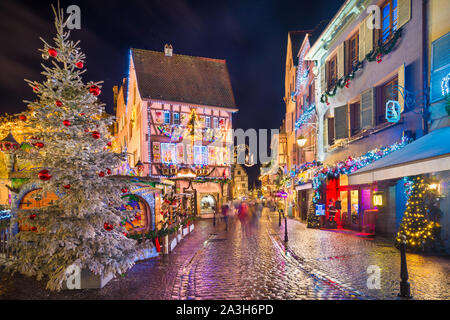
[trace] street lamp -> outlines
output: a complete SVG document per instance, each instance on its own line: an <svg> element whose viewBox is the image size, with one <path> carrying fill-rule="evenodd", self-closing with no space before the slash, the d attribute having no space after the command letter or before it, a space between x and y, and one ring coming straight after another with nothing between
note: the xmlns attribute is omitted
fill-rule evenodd
<svg viewBox="0 0 450 320"><path fill-rule="evenodd" d="M306 146L305 145L307 141L307 140L302 134L297 140L297 145L300 147Z"/></svg>

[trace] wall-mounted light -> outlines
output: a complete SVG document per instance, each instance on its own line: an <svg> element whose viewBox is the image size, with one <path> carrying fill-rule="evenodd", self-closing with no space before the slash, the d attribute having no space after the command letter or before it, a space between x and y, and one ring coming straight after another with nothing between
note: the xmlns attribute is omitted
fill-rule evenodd
<svg viewBox="0 0 450 320"><path fill-rule="evenodd" d="M303 147L306 144L307 140L302 134L297 140L297 144L299 147Z"/></svg>

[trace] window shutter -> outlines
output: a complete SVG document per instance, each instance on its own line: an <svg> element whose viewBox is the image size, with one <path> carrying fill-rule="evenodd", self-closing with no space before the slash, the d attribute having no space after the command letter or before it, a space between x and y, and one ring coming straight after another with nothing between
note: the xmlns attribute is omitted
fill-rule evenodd
<svg viewBox="0 0 450 320"><path fill-rule="evenodd" d="M405 65L403 64L398 70L398 101L400 105L400 112L403 112L405 107L404 98L402 94L402 93L406 92L404 91L405 87Z"/></svg>
<svg viewBox="0 0 450 320"><path fill-rule="evenodd" d="M328 123L326 115L323 121L323 143L324 149L328 144Z"/></svg>
<svg viewBox="0 0 450 320"><path fill-rule="evenodd" d="M359 42L358 46L359 52L359 61L363 61L365 58L365 36L366 24L366 20L364 19L359 26Z"/></svg>
<svg viewBox="0 0 450 320"><path fill-rule="evenodd" d="M411 0L398 0L398 26L396 27L400 28L405 24L411 19Z"/></svg>
<svg viewBox="0 0 450 320"><path fill-rule="evenodd" d="M362 21L359 27L359 60L362 61L364 60L367 54L373 50L373 33L374 35L373 29L368 29L367 24L368 20L373 18L372 14L370 14Z"/></svg>
<svg viewBox="0 0 450 320"><path fill-rule="evenodd" d="M337 52L337 75L338 79L342 78L344 75L345 71L345 62L344 47L344 43L343 43L338 47Z"/></svg>
<svg viewBox="0 0 450 320"><path fill-rule="evenodd" d="M335 113L335 137L336 139L340 139L347 138L348 136L348 116L347 105L345 105L340 107L336 107L334 111Z"/></svg>
<svg viewBox="0 0 450 320"><path fill-rule="evenodd" d="M432 44L431 57L431 64L430 87L430 97L432 103L443 99L442 84L443 80L450 72L450 59L448 58L448 54L450 51L450 33L447 34L434 41Z"/></svg>
<svg viewBox="0 0 450 320"><path fill-rule="evenodd" d="M323 93L325 92L327 87L326 80L326 62L324 62L324 63L320 68L320 79L321 89L321 93Z"/></svg>
<svg viewBox="0 0 450 320"><path fill-rule="evenodd" d="M362 93L361 96L361 113L360 111L361 117L361 129L366 129L370 128L374 126L374 122L375 98L375 88L370 88Z"/></svg>

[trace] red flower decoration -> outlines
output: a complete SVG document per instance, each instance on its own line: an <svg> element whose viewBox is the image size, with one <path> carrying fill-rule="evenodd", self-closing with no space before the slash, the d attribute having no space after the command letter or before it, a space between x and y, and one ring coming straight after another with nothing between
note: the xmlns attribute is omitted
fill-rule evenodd
<svg viewBox="0 0 450 320"><path fill-rule="evenodd" d="M58 100L55 102L56 106L61 107L62 106L62 102Z"/></svg>
<svg viewBox="0 0 450 320"><path fill-rule="evenodd" d="M44 143L40 142L38 142L34 144L35 146L39 148L43 148L44 147Z"/></svg>
<svg viewBox="0 0 450 320"><path fill-rule="evenodd" d="M121 189L122 193L127 193L128 191L128 189L127 188L123 188Z"/></svg>
<svg viewBox="0 0 450 320"><path fill-rule="evenodd" d="M98 175L101 177L104 177L105 175L105 174L102 170L101 173L100 171Z"/></svg>
<svg viewBox="0 0 450 320"><path fill-rule="evenodd" d="M382 54L380 53L379 54L378 53L376 57L377 63L383 62L382 61Z"/></svg>
<svg viewBox="0 0 450 320"><path fill-rule="evenodd" d="M37 226L36 228L35 226L30 229L33 231L37 231Z"/></svg>
<svg viewBox="0 0 450 320"><path fill-rule="evenodd" d="M93 133L92 131L92 137L95 139L99 139L100 137L100 133L98 131L94 131Z"/></svg>
<svg viewBox="0 0 450 320"><path fill-rule="evenodd" d="M94 85L93 85L89 88L89 92L95 96L98 96L101 92L100 88L98 86Z"/></svg>
<svg viewBox="0 0 450 320"><path fill-rule="evenodd" d="M39 179L44 180L42 181L47 181L51 179L51 175L49 175L49 171L45 169L43 170L41 170L38 174Z"/></svg>
<svg viewBox="0 0 450 320"><path fill-rule="evenodd" d="M104 225L104 229L107 231L112 231L114 228L112 224L109 224L105 222Z"/></svg>
<svg viewBox="0 0 450 320"><path fill-rule="evenodd" d="M48 50L48 54L53 57L56 57L58 53L57 54L57 50L53 48L49 48Z"/></svg>
<svg viewBox="0 0 450 320"><path fill-rule="evenodd" d="M75 64L77 68L81 69L81 67L82 69L84 65L82 61L80 61Z"/></svg>
<svg viewBox="0 0 450 320"><path fill-rule="evenodd" d="M71 124L72 123L68 120L64 120L63 123L64 126L70 126Z"/></svg>
<svg viewBox="0 0 450 320"><path fill-rule="evenodd" d="M20 120L25 121L27 120L27 117L24 115L20 115L19 118Z"/></svg>
<svg viewBox="0 0 450 320"><path fill-rule="evenodd" d="M85 115L85 113L81 113L78 115L83 116Z"/></svg>
<svg viewBox="0 0 450 320"><path fill-rule="evenodd" d="M112 173L111 169L108 168L107 170L107 174L110 175Z"/></svg>
<svg viewBox="0 0 450 320"><path fill-rule="evenodd" d="M90 131L87 127L84 131L86 132L86 133Z"/></svg>
<svg viewBox="0 0 450 320"><path fill-rule="evenodd" d="M33 213L33 215L32 213L29 217L29 219L34 220L32 219L36 218L37 215Z"/></svg>
<svg viewBox="0 0 450 320"><path fill-rule="evenodd" d="M71 187L71 185L69 184L62 186L66 189L70 189Z"/></svg>

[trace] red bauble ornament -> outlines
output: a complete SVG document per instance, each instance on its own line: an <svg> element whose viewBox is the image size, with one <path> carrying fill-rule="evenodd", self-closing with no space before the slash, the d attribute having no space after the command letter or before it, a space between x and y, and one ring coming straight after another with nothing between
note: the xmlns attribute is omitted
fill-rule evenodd
<svg viewBox="0 0 450 320"><path fill-rule="evenodd" d="M104 225L104 229L107 231L112 231L114 228L112 224L109 224L105 222Z"/></svg>
<svg viewBox="0 0 450 320"><path fill-rule="evenodd" d="M107 174L110 175L112 173L111 169L108 168L107 170Z"/></svg>
<svg viewBox="0 0 450 320"><path fill-rule="evenodd" d="M100 171L98 175L101 177L104 177L105 175L105 174L102 170L101 173Z"/></svg>
<svg viewBox="0 0 450 320"><path fill-rule="evenodd" d="M84 131L86 132L86 133L90 131L87 127Z"/></svg>
<svg viewBox="0 0 450 320"><path fill-rule="evenodd" d="M31 228L31 231L37 231L37 226L36 228L35 226Z"/></svg>
<svg viewBox="0 0 450 320"><path fill-rule="evenodd" d="M95 139L99 139L100 137L100 133L98 131L94 131L93 133L92 131L92 137Z"/></svg>
<svg viewBox="0 0 450 320"><path fill-rule="evenodd" d="M81 69L81 67L82 69L84 65L82 61L80 61L75 64L77 68Z"/></svg>
<svg viewBox="0 0 450 320"><path fill-rule="evenodd" d="M58 100L55 102L56 106L61 107L63 103L60 101Z"/></svg>
<svg viewBox="0 0 450 320"><path fill-rule="evenodd" d="M159 251L161 250L159 240L157 236L155 239L155 244L157 252L161 252Z"/></svg>
<svg viewBox="0 0 450 320"><path fill-rule="evenodd" d="M64 126L70 126L71 124L72 123L68 120L64 120L63 123Z"/></svg>
<svg viewBox="0 0 450 320"><path fill-rule="evenodd" d="M33 213L33 215L32 213L29 217L29 219L34 220L32 219L36 218L37 215Z"/></svg>
<svg viewBox="0 0 450 320"><path fill-rule="evenodd" d="M84 113L80 113L80 116L84 116L86 114Z"/></svg>
<svg viewBox="0 0 450 320"><path fill-rule="evenodd" d="M19 118L20 120L25 121L27 120L27 117L24 115L20 115Z"/></svg>
<svg viewBox="0 0 450 320"><path fill-rule="evenodd" d="M35 146L39 148L43 148L44 147L44 143L40 142L38 142L34 144Z"/></svg>
<svg viewBox="0 0 450 320"><path fill-rule="evenodd" d="M121 189L122 193L127 193L128 191L128 189L127 188L123 188Z"/></svg>
<svg viewBox="0 0 450 320"><path fill-rule="evenodd" d="M45 169L43 170L41 170L38 174L39 179L44 180L42 181L47 181L51 179L51 175L49 175L49 171Z"/></svg>
<svg viewBox="0 0 450 320"><path fill-rule="evenodd" d="M56 57L58 53L57 54L57 50L53 48L49 48L48 50L48 54L53 57Z"/></svg>
<svg viewBox="0 0 450 320"><path fill-rule="evenodd" d="M382 55L380 52L378 55L377 53L376 59L377 63L381 63L382 61Z"/></svg>
<svg viewBox="0 0 450 320"><path fill-rule="evenodd" d="M98 96L101 92L100 88L98 86L94 85L93 85L89 88L89 92L95 96Z"/></svg>
<svg viewBox="0 0 450 320"><path fill-rule="evenodd" d="M109 142L108 141L107 146L112 146L112 144L113 143Z"/></svg>
<svg viewBox="0 0 450 320"><path fill-rule="evenodd" d="M62 186L66 189L70 189L71 187L71 185L69 184Z"/></svg>
<svg viewBox="0 0 450 320"><path fill-rule="evenodd" d="M34 93L35 92L38 92L39 90L38 86L36 84L33 88Z"/></svg>

